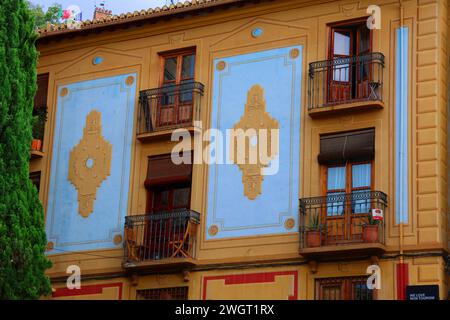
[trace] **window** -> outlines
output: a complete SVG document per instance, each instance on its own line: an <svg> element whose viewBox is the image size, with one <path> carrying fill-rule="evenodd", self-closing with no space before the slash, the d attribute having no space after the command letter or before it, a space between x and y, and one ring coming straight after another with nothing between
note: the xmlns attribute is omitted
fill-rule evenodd
<svg viewBox="0 0 450 320"><path fill-rule="evenodd" d="M316 299L319 300L373 300L373 291L367 288L367 276L362 276L360 277L334 278L316 279Z"/></svg>
<svg viewBox="0 0 450 320"><path fill-rule="evenodd" d="M196 55L194 49L181 50L174 53L164 54L161 55L162 67L160 86L162 90L162 94L158 108L158 121L157 126L163 126L178 125L192 121L192 116L193 94L192 87L195 75L195 63Z"/></svg>
<svg viewBox="0 0 450 320"><path fill-rule="evenodd" d="M339 24L330 25L330 34L328 54L328 59L334 61L328 72L328 79L329 87L327 91L328 99L329 103L341 102L356 99L368 98L370 91L372 67L371 59L362 57L372 52L372 35L371 30L367 28L365 19L359 21L339 23Z"/></svg>
<svg viewBox="0 0 450 320"><path fill-rule="evenodd" d="M174 53L166 54L162 54L163 74L162 73L161 85L163 86L186 83L194 80L195 66L195 57L196 57L194 49L186 49L188 50L179 51Z"/></svg>
<svg viewBox="0 0 450 320"><path fill-rule="evenodd" d="M29 177L33 184L36 188L39 194L40 187L41 173L42 172L38 171L36 172L31 172L29 175Z"/></svg>
<svg viewBox="0 0 450 320"><path fill-rule="evenodd" d="M322 166L321 171L322 193L326 200L326 204L320 213L321 219L326 228L326 243L333 244L362 240L363 225L367 219L374 202L369 192L373 189L373 180L374 172L373 168L375 129L367 129L356 131L320 136L320 153L318 157L319 162Z"/></svg>
<svg viewBox="0 0 450 320"><path fill-rule="evenodd" d="M172 161L170 153L169 155L165 155L150 157L149 160L147 177L145 184L147 191L147 213L167 212L179 209L190 209L191 183L192 165L186 164L175 165Z"/></svg>
<svg viewBox="0 0 450 320"><path fill-rule="evenodd" d="M49 74L41 74L37 76L37 89L36 94L34 100L33 117L35 117L35 121L33 127L33 138L36 139L41 140L39 144L35 146L31 146L33 150L40 151L42 146L42 142L44 135L45 123L47 119L47 104L48 88L48 84Z"/></svg>
<svg viewBox="0 0 450 320"><path fill-rule="evenodd" d="M141 290L137 290L136 299L139 300L188 300L188 287L175 287L173 288L149 289Z"/></svg>
<svg viewBox="0 0 450 320"><path fill-rule="evenodd" d="M39 74L37 77L37 89L34 101L34 108L45 108L47 107L47 103L48 87L49 74L48 73L46 74Z"/></svg>
<svg viewBox="0 0 450 320"><path fill-rule="evenodd" d="M152 188L152 189L148 191L150 199L149 198L148 204L149 206L147 210L149 214L150 213L168 212L179 209L188 209L190 206L190 183L186 183L182 184L173 184L165 186Z"/></svg>
<svg viewBox="0 0 450 320"><path fill-rule="evenodd" d="M368 213L370 209L370 199L363 200L357 199L357 195L365 191L370 191L372 187L372 162L358 163L350 163L340 166L331 166L326 168L326 175L325 179L327 180L326 189L326 194L329 200L327 207L327 216L338 216L344 214L345 206L344 201L335 202L333 199L338 198L344 198L346 194L353 194L355 199L351 203L351 212L355 214Z"/></svg>

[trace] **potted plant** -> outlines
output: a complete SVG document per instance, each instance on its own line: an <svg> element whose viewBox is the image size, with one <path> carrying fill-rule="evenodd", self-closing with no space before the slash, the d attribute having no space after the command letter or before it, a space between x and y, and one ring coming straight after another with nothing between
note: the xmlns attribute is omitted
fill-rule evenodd
<svg viewBox="0 0 450 320"><path fill-rule="evenodd" d="M310 218L309 226L307 227L306 236L307 247L320 247L321 245L321 241L322 227L320 224L319 215L315 214L317 215L312 215Z"/></svg>
<svg viewBox="0 0 450 320"><path fill-rule="evenodd" d="M379 220L375 220L372 216L373 215L369 215L368 218L367 222L363 226L363 239L365 242L369 242L373 243L374 242L378 242L379 238L378 234L379 226Z"/></svg>
<svg viewBox="0 0 450 320"><path fill-rule="evenodd" d="M45 124L45 123L47 119L47 108L45 107L34 108L33 125L32 133L33 137L31 148L34 151L41 151L42 147L42 142L44 134Z"/></svg>

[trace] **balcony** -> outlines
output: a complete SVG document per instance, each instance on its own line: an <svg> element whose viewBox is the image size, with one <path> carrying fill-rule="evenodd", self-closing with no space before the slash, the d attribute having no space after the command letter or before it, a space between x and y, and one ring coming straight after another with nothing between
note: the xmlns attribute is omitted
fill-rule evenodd
<svg viewBox="0 0 450 320"><path fill-rule="evenodd" d="M33 122L32 133L33 137L30 152L30 158L31 160L43 158L44 154L42 151L42 145L44 136L45 124L47 120L47 108L44 104L44 106L36 107L33 110Z"/></svg>
<svg viewBox="0 0 450 320"><path fill-rule="evenodd" d="M125 228L125 233L124 268L129 270L144 269L157 269L164 265L164 269L174 269L181 268L195 264L195 251L197 232L197 227L200 221L200 214L192 210L184 209L168 212L126 217Z"/></svg>
<svg viewBox="0 0 450 320"><path fill-rule="evenodd" d="M373 109L378 109L383 108L383 82L384 54L377 52L365 54L356 56L346 57L310 63L309 68L308 95L308 110L311 117L317 117L333 113L358 110Z"/></svg>
<svg viewBox="0 0 450 320"><path fill-rule="evenodd" d="M347 256L355 257L359 256L364 257L382 254L385 250L385 227L387 200L387 195L380 191L356 191L349 194L339 193L326 196L300 199L300 247L299 254L306 258L326 260L336 258L343 258ZM381 209L385 218L381 220L374 220L371 213L373 209Z"/></svg>
<svg viewBox="0 0 450 320"><path fill-rule="evenodd" d="M201 101L204 91L204 85L198 82L186 82L178 85L170 85L143 91L140 92L137 137L140 141L146 141L158 137L170 136L173 130L179 128L185 128L190 130L194 130L194 122L200 120L200 111Z"/></svg>

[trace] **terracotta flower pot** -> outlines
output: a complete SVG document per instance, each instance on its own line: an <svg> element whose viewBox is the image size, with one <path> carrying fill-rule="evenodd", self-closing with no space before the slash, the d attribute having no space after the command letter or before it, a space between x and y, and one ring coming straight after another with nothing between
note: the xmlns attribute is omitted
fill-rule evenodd
<svg viewBox="0 0 450 320"><path fill-rule="evenodd" d="M41 151L42 145L42 140L38 139L34 139L33 138L32 143L31 149L34 151Z"/></svg>
<svg viewBox="0 0 450 320"><path fill-rule="evenodd" d="M367 225L363 227L363 238L365 242L371 242L369 243L378 242L378 225Z"/></svg>
<svg viewBox="0 0 450 320"><path fill-rule="evenodd" d="M307 247L320 247L321 245L321 232L319 231L307 231L306 236Z"/></svg>

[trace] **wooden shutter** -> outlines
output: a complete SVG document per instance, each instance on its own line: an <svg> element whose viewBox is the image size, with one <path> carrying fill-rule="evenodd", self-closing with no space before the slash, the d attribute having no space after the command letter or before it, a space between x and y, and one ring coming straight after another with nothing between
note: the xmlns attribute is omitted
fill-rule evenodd
<svg viewBox="0 0 450 320"><path fill-rule="evenodd" d="M375 148L374 144L375 140L375 133L374 129L366 129L368 130L355 131L351 132L328 135L321 136L320 141L320 153L318 157L319 164L328 165L344 164L350 161L356 162L357 161L369 161L374 158Z"/></svg>
<svg viewBox="0 0 450 320"><path fill-rule="evenodd" d="M34 107L37 108L47 107L47 103L48 87L49 74L48 73L46 74L41 74L37 76L37 89L34 101Z"/></svg>
<svg viewBox="0 0 450 320"><path fill-rule="evenodd" d="M191 180L192 168L192 164L181 164L177 165L173 163L172 159L170 154L166 155L152 157L149 157L147 176L145 183L145 187L152 187L159 186L176 183L187 182Z"/></svg>

